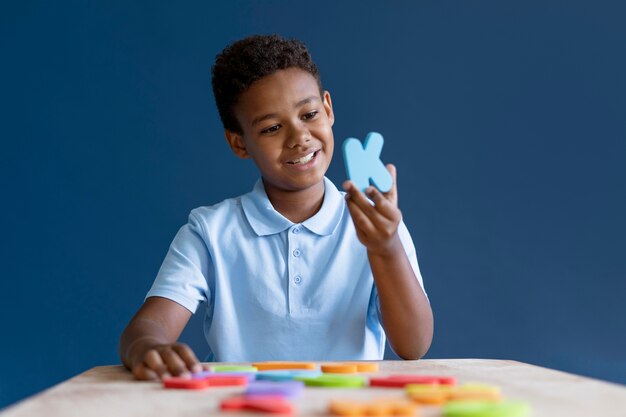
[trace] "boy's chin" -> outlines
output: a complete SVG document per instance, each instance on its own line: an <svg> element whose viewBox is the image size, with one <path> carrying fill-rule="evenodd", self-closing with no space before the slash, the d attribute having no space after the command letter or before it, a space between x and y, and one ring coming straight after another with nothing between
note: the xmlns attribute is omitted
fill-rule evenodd
<svg viewBox="0 0 626 417"><path fill-rule="evenodd" d="M278 186L274 185L275 188L278 188L288 192L296 192L308 190L317 186L321 184L323 185L324 179L324 175L316 175L305 179L294 179L283 183Z"/></svg>
<svg viewBox="0 0 626 417"><path fill-rule="evenodd" d="M293 183L291 188L295 191L299 191L312 188L313 187L318 186L323 183L324 179L324 175L319 177L309 179L305 181L298 181Z"/></svg>

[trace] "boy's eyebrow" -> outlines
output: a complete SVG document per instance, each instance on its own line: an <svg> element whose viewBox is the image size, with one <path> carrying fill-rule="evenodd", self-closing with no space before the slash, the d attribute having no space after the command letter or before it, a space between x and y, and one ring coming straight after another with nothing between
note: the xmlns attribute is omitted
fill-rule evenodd
<svg viewBox="0 0 626 417"><path fill-rule="evenodd" d="M316 100L320 101L320 98L314 95L307 97L297 102L294 106L294 108L297 108ZM252 127L253 126L265 120L273 118L278 116L278 114L276 113L269 113L271 114L266 114L253 119L252 123Z"/></svg>
<svg viewBox="0 0 626 417"><path fill-rule="evenodd" d="M295 104L294 108L297 108L316 100L320 101L319 100L319 97L314 95L312 95L300 101Z"/></svg>

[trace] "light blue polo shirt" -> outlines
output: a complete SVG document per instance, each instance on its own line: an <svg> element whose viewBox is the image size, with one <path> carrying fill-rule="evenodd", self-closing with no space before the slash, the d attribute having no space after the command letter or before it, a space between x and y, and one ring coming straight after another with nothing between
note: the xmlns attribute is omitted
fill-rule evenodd
<svg viewBox="0 0 626 417"><path fill-rule="evenodd" d="M205 303L204 333L210 349L208 361L245 362L272 360L320 361L325 360L379 360L383 358L385 335L381 324L378 298L365 248L359 241L342 192L325 177L325 195L321 209L312 217L301 223L294 224L274 209L267 196L261 178L250 193L211 206L196 208L190 214L188 223L179 230L171 245L152 287L146 297L159 296L173 300L195 313L200 304ZM405 225L400 223L399 234L416 276L422 284L413 243Z"/></svg>

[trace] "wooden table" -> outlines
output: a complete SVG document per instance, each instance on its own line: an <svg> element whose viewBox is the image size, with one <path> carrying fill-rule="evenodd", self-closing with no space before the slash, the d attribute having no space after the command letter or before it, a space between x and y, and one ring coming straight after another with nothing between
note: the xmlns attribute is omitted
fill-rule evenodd
<svg viewBox="0 0 626 417"><path fill-rule="evenodd" d="M382 361L378 375L393 373L413 373L456 376L460 382L483 382L499 386L507 399L522 400L531 404L533 417L599 417L626 416L626 386L596 380L513 361L473 359L454 359L450 360ZM164 389L160 383L134 381L130 373L120 366L100 366L87 371L69 380L4 410L0 417L37 416L100 416L113 417L136 416L208 416L220 414L218 407L221 398L241 391L241 388L214 388L201 391L193 391ZM325 416L329 398L371 399L377 397L393 397L404 398L404 391L400 389L378 388L348 389L307 388L302 396L294 401L298 410L297 415L308 416ZM422 407L421 416L425 417L442 415L439 407ZM230 413L226 416L255 415L250 413Z"/></svg>

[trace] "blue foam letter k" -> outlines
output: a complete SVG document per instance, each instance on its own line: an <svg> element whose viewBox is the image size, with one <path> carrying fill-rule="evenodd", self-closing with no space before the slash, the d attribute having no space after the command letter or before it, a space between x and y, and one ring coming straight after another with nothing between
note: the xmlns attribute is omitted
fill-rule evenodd
<svg viewBox="0 0 626 417"><path fill-rule="evenodd" d="M393 182L391 175L387 170L380 158L384 140L381 134L375 132L371 132L366 136L363 147L357 138L349 138L344 141L343 146L343 154L348 178L355 184L357 188L363 191L370 185L370 181L375 186L382 192L386 192L390 190Z"/></svg>

